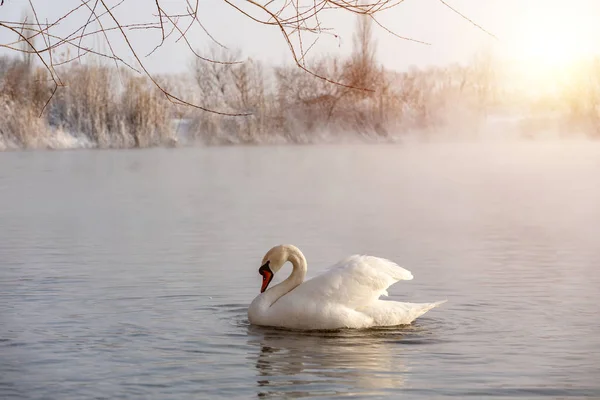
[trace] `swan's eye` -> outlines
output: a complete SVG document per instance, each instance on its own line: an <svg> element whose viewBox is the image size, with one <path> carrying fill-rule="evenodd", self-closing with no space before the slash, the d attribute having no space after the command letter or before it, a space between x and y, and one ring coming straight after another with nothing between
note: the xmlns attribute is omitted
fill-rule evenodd
<svg viewBox="0 0 600 400"><path fill-rule="evenodd" d="M259 274L264 275L265 272L267 271L271 273L272 275L272 272L270 268L270 261L266 261L258 270Z"/></svg>

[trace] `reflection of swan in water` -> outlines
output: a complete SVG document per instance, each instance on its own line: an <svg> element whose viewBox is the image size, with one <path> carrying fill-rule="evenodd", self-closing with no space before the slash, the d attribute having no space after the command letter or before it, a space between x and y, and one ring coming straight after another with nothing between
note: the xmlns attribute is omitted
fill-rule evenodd
<svg viewBox="0 0 600 400"><path fill-rule="evenodd" d="M282 395L293 398L320 395L347 394L355 393L366 394L374 394L404 387L404 375L407 369L403 364L402 355L403 346L397 345L402 336L398 330L385 330L322 332L300 332L250 326L248 343L259 348L258 354L252 352L251 358L256 357L257 381L259 388L259 397L266 397Z"/></svg>
<svg viewBox="0 0 600 400"><path fill-rule="evenodd" d="M248 309L248 317L251 324L309 330L316 329L363 328L409 324L417 318L445 301L430 303L413 303L379 300L380 295L388 295L387 288L398 281L414 279L411 272L388 260L376 257L355 255L342 261L324 273L311 279L304 281L307 270L307 262L301 251L293 245L279 245L270 249L264 257L259 272L264 277L260 295L255 298ZM291 275L279 284L267 289L273 277L289 260L293 267Z"/></svg>

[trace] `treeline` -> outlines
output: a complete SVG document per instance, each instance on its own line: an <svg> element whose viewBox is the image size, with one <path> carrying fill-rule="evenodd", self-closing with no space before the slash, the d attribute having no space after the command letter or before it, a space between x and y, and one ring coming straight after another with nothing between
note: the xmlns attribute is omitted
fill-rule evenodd
<svg viewBox="0 0 600 400"><path fill-rule="evenodd" d="M442 128L451 126L457 131L464 127L468 131L470 125L485 117L487 106L492 104L494 97L492 70L482 59L467 67L457 66L400 72L386 70L378 64L372 32L372 19L358 17L352 54L346 59L325 57L312 62L308 67L315 75L309 74L295 66L272 68L250 59L239 65L216 64L196 59L192 73L199 90L199 101L208 107L250 112L253 116L246 118L234 118L204 113L194 114L189 131L194 138L209 144L273 142L302 143L364 139L393 142L407 132L423 135L433 135ZM211 57L230 62L237 58L215 50ZM333 84L322 77L340 84Z"/></svg>
<svg viewBox="0 0 600 400"><path fill-rule="evenodd" d="M117 148L154 146L168 143L174 139L174 131L171 125L171 106L165 97L156 93L156 89L147 79L134 76L126 72L115 73L114 68L97 65L82 65L72 64L61 71L64 86L59 87L46 106L53 90L53 84L44 68L32 66L24 60L0 58L0 148L40 148L85 147Z"/></svg>
<svg viewBox="0 0 600 400"><path fill-rule="evenodd" d="M481 53L468 65L456 65L398 72L387 70L378 65L369 20L358 18L353 51L347 59L323 58L307 66L316 74L342 84L336 85L309 74L295 66L273 68L250 59L234 64L222 64L196 60L188 76L163 76L158 78L167 89L190 101L215 110L251 113L246 117L227 117L173 104L147 78L101 63L69 64L60 70L64 85L58 89L48 104L54 86L44 68L34 66L31 58L18 59L0 58L0 149L84 147L118 148L172 145L181 139L210 145L268 143L307 143L327 141L362 140L394 141L408 133L428 137L443 133L460 136L475 136L489 124L490 117L505 116L517 121L510 129L527 136L553 129L562 134L582 133L592 137L600 137L600 60L582 64L543 90L531 90L526 81L515 84L510 72L486 53ZM236 61L239 55L213 49L213 59Z"/></svg>

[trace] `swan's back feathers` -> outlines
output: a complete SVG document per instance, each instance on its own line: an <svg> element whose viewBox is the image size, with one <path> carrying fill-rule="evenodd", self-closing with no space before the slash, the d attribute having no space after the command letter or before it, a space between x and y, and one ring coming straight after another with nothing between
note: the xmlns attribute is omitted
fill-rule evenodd
<svg viewBox="0 0 600 400"><path fill-rule="evenodd" d="M357 310L369 305L383 295L387 295L387 288L400 280L409 280L413 279L412 273L389 260L377 257L362 255L353 255L337 263L324 273L312 279L307 280L290 293L293 297L309 298L324 302L334 302Z"/></svg>

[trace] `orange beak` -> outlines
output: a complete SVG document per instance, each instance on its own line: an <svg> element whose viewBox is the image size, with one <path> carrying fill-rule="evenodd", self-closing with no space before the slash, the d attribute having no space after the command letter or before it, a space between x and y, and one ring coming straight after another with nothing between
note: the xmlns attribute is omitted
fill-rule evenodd
<svg viewBox="0 0 600 400"><path fill-rule="evenodd" d="M261 293L263 293L267 288L271 281L273 277L273 274L269 272L262 273L263 277L261 289Z"/></svg>
<svg viewBox="0 0 600 400"><path fill-rule="evenodd" d="M263 278L262 283L261 289L261 293L262 293L266 290L272 279L274 275L272 271L269 266L269 261L266 262L266 263L259 268L259 274L261 274Z"/></svg>

